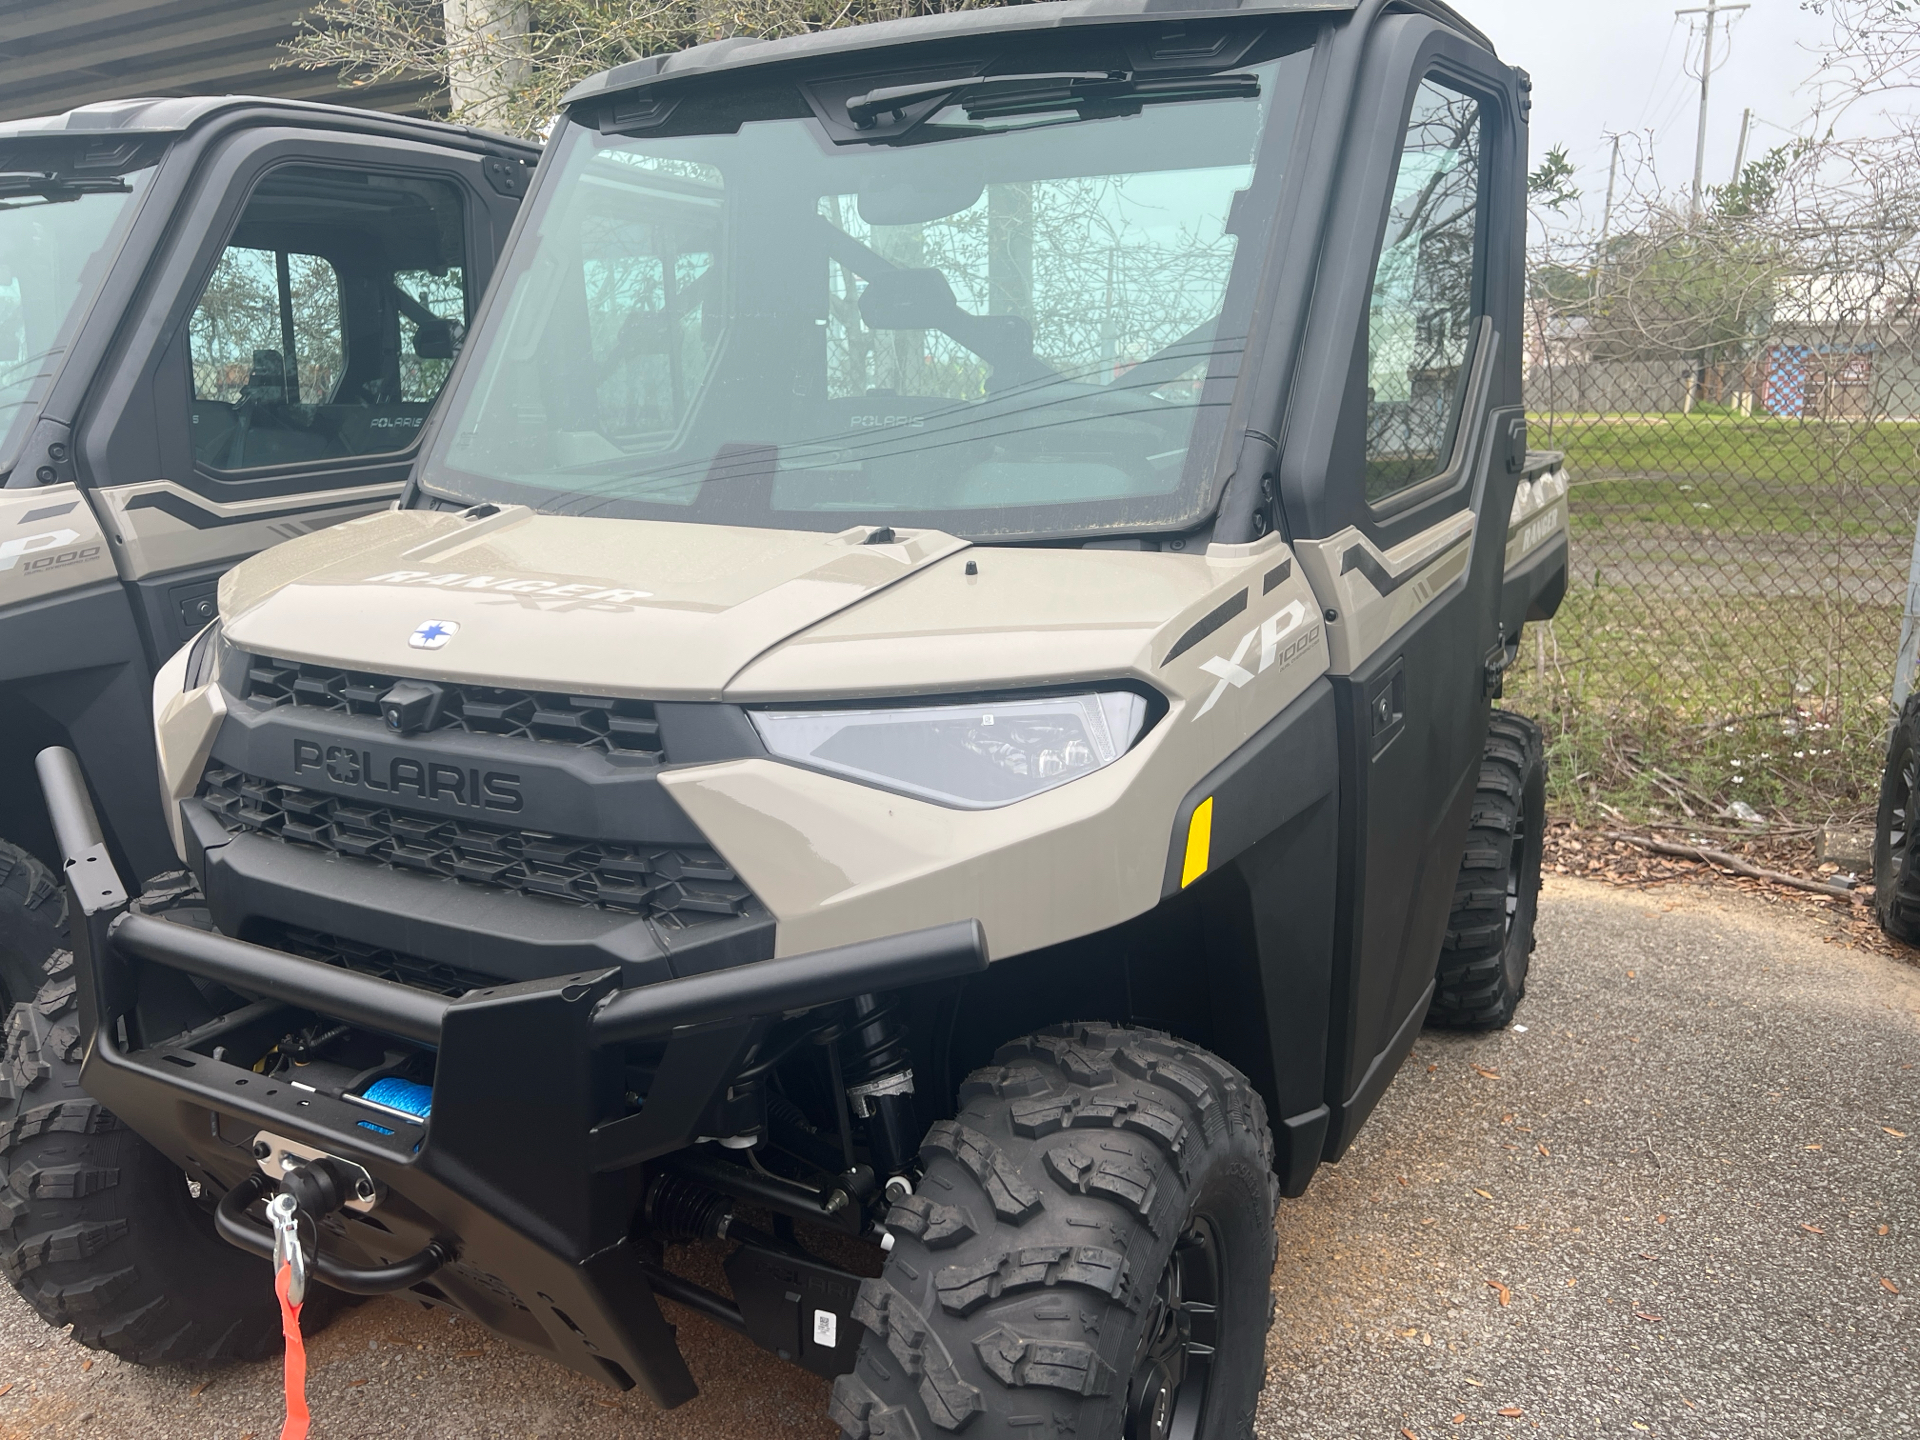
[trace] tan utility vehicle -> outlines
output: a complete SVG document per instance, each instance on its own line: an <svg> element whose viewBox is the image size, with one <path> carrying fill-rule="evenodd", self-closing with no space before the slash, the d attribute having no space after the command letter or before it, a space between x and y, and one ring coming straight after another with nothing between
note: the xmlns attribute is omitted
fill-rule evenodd
<svg viewBox="0 0 1920 1440"><path fill-rule="evenodd" d="M63 946L57 852L33 774L34 754L52 743L75 749L101 795L103 827L117 862L139 879L179 867L152 778L154 754L146 701L156 669L214 618L218 577L237 560L282 540L391 505L416 454L419 434L529 181L538 149L499 135L338 107L242 97L118 101L0 125L0 1005L32 998L49 955Z"/></svg>
<svg viewBox="0 0 1920 1440"><path fill-rule="evenodd" d="M116 869L140 879L179 869L158 787L148 699L155 671L215 616L218 579L237 560L284 539L392 505L538 158L538 148L499 135L334 106L244 97L125 100L0 125L0 1006L32 1001L70 942L58 848L34 776L34 755L51 744L77 751L100 797L101 832ZM126 1131L88 1139L87 1191L68 1194L58 1135L111 1119L69 1086L80 1038L60 999L41 997L59 1059L17 1050L7 1072L11 1124L1 1130L0 1251L11 1279L49 1321L143 1359L204 1359L261 1352L276 1344L272 1297L261 1292L263 1265L216 1242L206 1216L187 1212L180 1176ZM141 1208L153 1213L129 1230L123 1216ZM55 1219L37 1208L57 1195Z"/></svg>
<svg viewBox="0 0 1920 1440"><path fill-rule="evenodd" d="M1565 580L1565 489L1550 459L1528 460L1519 398L1526 80L1443 6L1319 0L1171 13L1137 0L1082 0L940 16L768 43L737 40L620 67L574 92L403 504L275 549L227 577L214 625L155 684L159 750L179 850L204 889L213 933L124 901L92 851L84 788L57 752L42 763L87 925L78 971L84 1085L190 1181L225 1237L265 1252L259 1205L278 1190L311 1220L317 1281L355 1291L406 1290L590 1375L676 1405L695 1388L658 1302L697 1309L823 1376L849 1436L1246 1437L1263 1371L1277 1202L1346 1150L1426 1020L1498 1026L1522 995L1538 884L1544 768L1534 727L1492 706L1525 619L1551 613ZM683 1243L721 1245L730 1296L687 1278ZM14 1021L19 1052L46 1055L34 1013Z"/></svg>

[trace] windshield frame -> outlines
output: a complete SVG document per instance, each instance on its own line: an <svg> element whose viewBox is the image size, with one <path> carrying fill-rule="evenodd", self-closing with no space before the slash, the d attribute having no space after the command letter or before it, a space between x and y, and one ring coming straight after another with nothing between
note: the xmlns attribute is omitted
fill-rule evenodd
<svg viewBox="0 0 1920 1440"><path fill-rule="evenodd" d="M20 424L0 419L0 487L19 488L43 484L41 476L15 476L40 415L61 377L130 240L151 196L159 189L159 175L174 137L143 143L125 153L121 164L74 164L77 154L72 135L21 138L0 146L0 160L8 172L33 171L88 184L115 179L126 182L130 189L96 252L97 268L75 296L58 327L55 343L44 353L46 363L30 384L19 408ZM74 200L41 203L85 203L91 197L84 193ZM0 204L16 204L26 197L6 197Z"/></svg>
<svg viewBox="0 0 1920 1440"><path fill-rule="evenodd" d="M407 503L459 509L477 503L522 503L537 511L834 532L864 523L937 530L988 543L1042 543L1185 533L1207 526L1218 509L1249 413L1249 390L1260 381L1272 276L1286 232L1285 209L1314 127L1307 111L1327 33L1316 16L1265 13L1213 22L1237 42L1187 74L1228 74L1294 57L1301 67L1284 88L1276 87L1252 154L1252 179L1238 197L1258 195L1267 213L1238 241L1218 314L1245 318L1236 367L1230 374L1207 376L1205 400L1196 404L1177 485L1161 494L1034 505L991 504L978 509L910 510L888 502L860 508L766 508L748 515L702 504L648 502L584 484L579 490L463 469L453 456L455 442L479 398L490 354L507 343L515 285L538 262L540 227L562 208L594 148L618 137L716 133L716 127L677 128L671 118L687 102L735 106L774 85L805 96L814 116L779 115L809 127L829 158L848 145L820 116L819 94L868 90L876 75L1032 72L1042 68L1030 50L1009 51L1003 42L1032 36L973 37L966 44L894 43L844 55L828 66L817 60L657 82L638 94L599 91L572 104L554 136L498 268L500 283L490 286L449 382L426 438ZM1137 53L1168 33L1167 22L1131 19L1061 39Z"/></svg>

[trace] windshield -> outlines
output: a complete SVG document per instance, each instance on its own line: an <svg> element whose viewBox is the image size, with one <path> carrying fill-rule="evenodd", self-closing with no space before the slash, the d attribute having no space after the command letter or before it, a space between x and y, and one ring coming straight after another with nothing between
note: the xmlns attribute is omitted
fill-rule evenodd
<svg viewBox="0 0 1920 1440"><path fill-rule="evenodd" d="M0 477L11 469L38 415L41 402L91 296L95 293L111 260L134 201L153 171L149 169L119 176L64 177L30 172L0 172Z"/></svg>
<svg viewBox="0 0 1920 1440"><path fill-rule="evenodd" d="M426 488L468 499L513 500L547 510L837 531L860 523L932 526L975 539L1175 526L1199 519L1244 350L1253 289L1306 74L1306 54L1275 42L1224 72L1177 84L1044 75L1023 94L999 78L969 90L847 88L733 84L678 103L662 135L610 135L568 124L483 327L423 477ZM862 139L847 114L866 117L879 140Z"/></svg>

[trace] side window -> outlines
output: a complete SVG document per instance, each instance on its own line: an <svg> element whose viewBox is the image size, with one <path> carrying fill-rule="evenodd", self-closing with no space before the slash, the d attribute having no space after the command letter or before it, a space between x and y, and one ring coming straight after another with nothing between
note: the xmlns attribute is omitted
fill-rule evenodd
<svg viewBox="0 0 1920 1440"><path fill-rule="evenodd" d="M459 190L451 182L314 165L286 165L270 170L256 185L190 316L188 331L193 389L188 400L195 459L207 469L231 472L400 451L412 446L464 337L469 308L464 216Z"/></svg>
<svg viewBox="0 0 1920 1440"><path fill-rule="evenodd" d="M235 404L247 396L312 406L329 403L339 379L344 351L339 278L331 263L321 256L230 245L224 252L191 318L189 342L193 365L194 400Z"/></svg>
<svg viewBox="0 0 1920 1440"><path fill-rule="evenodd" d="M1446 467L1460 417L1469 344L1477 317L1476 307L1483 126L1479 101L1429 79L1419 87L1408 123L1381 254L1374 276L1368 325L1366 488L1368 503L1379 503L1440 473Z"/></svg>
<svg viewBox="0 0 1920 1440"><path fill-rule="evenodd" d="M402 312L402 353L399 385L403 400L430 404L436 398L450 371L454 349L464 336L466 317L466 291L463 269L451 266L444 274L421 269L396 272L394 279Z"/></svg>

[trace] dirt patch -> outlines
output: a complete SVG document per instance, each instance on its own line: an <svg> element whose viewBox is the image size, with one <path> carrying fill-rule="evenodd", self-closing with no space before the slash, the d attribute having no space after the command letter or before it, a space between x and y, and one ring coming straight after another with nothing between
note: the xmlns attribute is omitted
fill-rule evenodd
<svg viewBox="0 0 1920 1440"><path fill-rule="evenodd" d="M1825 927L1829 943L1841 943L1920 966L1920 951L1884 934L1874 917L1872 885L1868 876L1855 885L1849 898L1830 897L1732 873L1710 863L1655 854L1627 842L1608 838L1604 830L1564 820L1551 822L1546 835L1544 867L1547 874L1580 877L1628 889L1647 890L1680 887L1711 891L1732 890L1788 907ZM1638 832L1650 838L1727 852L1760 867L1826 884L1845 883L1845 874L1817 857L1817 828L1809 827L1743 834L1720 827L1686 828L1650 828Z"/></svg>

